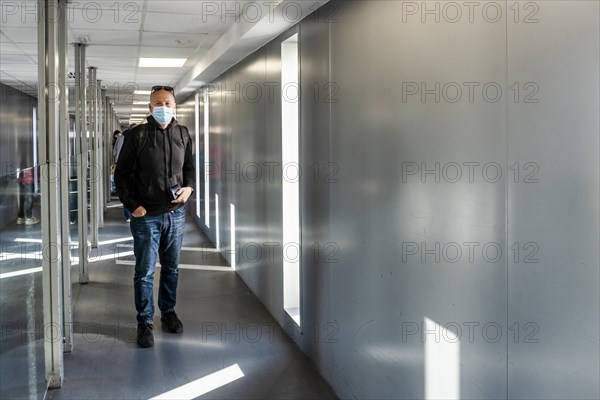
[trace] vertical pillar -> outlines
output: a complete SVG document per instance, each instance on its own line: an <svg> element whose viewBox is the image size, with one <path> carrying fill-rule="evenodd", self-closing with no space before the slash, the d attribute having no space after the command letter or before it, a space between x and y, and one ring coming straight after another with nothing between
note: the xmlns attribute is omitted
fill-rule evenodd
<svg viewBox="0 0 600 400"><path fill-rule="evenodd" d="M112 137L114 129L112 129L112 115L110 101L106 94L106 89L102 89L102 93L105 106L104 111L105 131L104 137L105 142L104 161L104 189L105 197L104 195L105 211L106 211L108 202L110 203L112 185L111 187L111 175L112 153Z"/></svg>
<svg viewBox="0 0 600 400"><path fill-rule="evenodd" d="M98 95L96 73L96 67L89 67L89 122L89 135L91 147L90 148L90 167L89 171L90 177L90 202L91 206L90 211L90 239L92 248L98 248L98 208L97 185L97 128L97 99Z"/></svg>
<svg viewBox="0 0 600 400"><path fill-rule="evenodd" d="M119 129L116 123L115 122L115 113L112 103L110 106L111 112L110 116L111 126L110 132L112 136L112 134L115 130ZM113 160L112 155L112 148L111 150L110 157L109 155L110 160Z"/></svg>
<svg viewBox="0 0 600 400"><path fill-rule="evenodd" d="M59 78L58 40L59 0L38 0L38 115L39 161L41 169L41 215L43 296L45 375L48 388L61 388L64 374L63 357L62 269L61 252L60 199L60 188L57 184L59 159L59 112L60 94L58 86Z"/></svg>
<svg viewBox="0 0 600 400"><path fill-rule="evenodd" d="M96 142L97 140L96 155L97 168L96 175L97 207L98 228L103 228L104 224L104 163L105 139L104 131L105 133L104 116L104 95L102 97L101 80L97 80L97 127Z"/></svg>
<svg viewBox="0 0 600 400"><path fill-rule="evenodd" d="M59 66L58 79L60 93L59 114L59 140L60 194L60 203L61 241L63 245L61 249L62 269L63 316L64 352L72 352L73 334L71 295L71 246L69 222L69 180L70 176L69 139L69 126L67 76L68 55L67 44L67 18L58 18L58 62ZM59 15L66 16L67 9L65 0L59 0Z"/></svg>
<svg viewBox="0 0 600 400"><path fill-rule="evenodd" d="M108 189L108 193L107 198L110 202L112 189L112 184L110 180L110 177L112 173L110 170L110 165L111 167L113 161L112 152L112 137L113 133L117 128L114 122L114 110L109 98L107 96L107 103L110 105L108 106L109 112L108 120L109 122L109 129L108 129L111 146L108 152L108 156L107 157L109 169L108 174L109 179L107 187Z"/></svg>
<svg viewBox="0 0 600 400"><path fill-rule="evenodd" d="M79 282L85 284L89 282L88 265L88 256L89 252L88 235L88 195L87 191L88 183L87 175L88 167L88 135L86 85L86 69L85 65L86 55L86 46L83 44L75 44L75 62L77 99L76 110L77 152L77 158L78 170L77 174L78 200L78 221L79 265Z"/></svg>

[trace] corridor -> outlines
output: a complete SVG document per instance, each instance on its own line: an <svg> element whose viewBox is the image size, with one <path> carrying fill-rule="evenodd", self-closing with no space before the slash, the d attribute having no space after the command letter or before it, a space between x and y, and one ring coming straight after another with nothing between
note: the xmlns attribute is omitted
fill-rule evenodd
<svg viewBox="0 0 600 400"><path fill-rule="evenodd" d="M251 399L522 400L600 400L600 0L273 0L0 0L0 400L102 399ZM152 332L147 307L151 281L143 278L151 264L138 261L138 331L133 291L134 260L131 227L136 235L136 249L155 246L159 230L168 237L165 268L173 272L163 290L162 304L173 332L181 328L171 312L174 292L184 332L172 335L160 322L157 297ZM134 216L128 224L121 201ZM185 229L183 249L178 251L181 230Z"/></svg>

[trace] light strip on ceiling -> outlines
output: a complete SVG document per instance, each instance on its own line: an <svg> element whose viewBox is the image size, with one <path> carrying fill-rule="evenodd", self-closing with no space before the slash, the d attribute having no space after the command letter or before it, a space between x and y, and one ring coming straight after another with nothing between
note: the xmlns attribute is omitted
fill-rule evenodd
<svg viewBox="0 0 600 400"><path fill-rule="evenodd" d="M186 58L140 58L139 63L139 67L160 68L179 68L183 66L187 60Z"/></svg>

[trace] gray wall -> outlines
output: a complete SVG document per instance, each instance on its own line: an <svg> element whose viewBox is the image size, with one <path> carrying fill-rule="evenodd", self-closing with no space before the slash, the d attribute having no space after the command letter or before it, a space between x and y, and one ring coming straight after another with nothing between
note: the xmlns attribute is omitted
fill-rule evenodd
<svg viewBox="0 0 600 400"><path fill-rule="evenodd" d="M468 8L462 7L462 17L455 21L456 11L439 2L440 18L420 12L421 2L385 1L338 1L299 24L303 96L301 103L301 211L303 252L302 275L302 333L297 335L283 309L281 252L268 257L269 243L281 243L281 171L270 181L264 166L262 179L252 182L244 172L245 165L281 162L281 100L269 98L266 89L257 101L246 86L280 81L280 43L296 30L289 31L217 78L214 88L242 88L239 102L233 94L212 93L210 107L211 162L218 163L219 174L212 176L210 230L198 223L215 241L214 192L220 196L220 245L229 257L229 203L236 207L237 272L313 361L341 398L424 398L427 380L436 384L429 355L441 348L458 349L457 356L438 360L440 370L458 369L460 398L599 398L600 233L599 36L600 4L596 1L565 1L518 3L519 10L502 1L474 9L471 22ZM424 333L424 318L440 323L444 328ZM192 113L181 121L193 127ZM264 253L256 261L257 245ZM497 19L494 6L499 5L501 14Z"/></svg>
<svg viewBox="0 0 600 400"><path fill-rule="evenodd" d="M17 204L18 186L13 173L16 168L21 168L33 165L33 109L38 106L36 99L11 87L0 83L0 160L2 167L0 174L0 229L16 219L18 211Z"/></svg>
<svg viewBox="0 0 600 400"><path fill-rule="evenodd" d="M520 256L537 251L538 263L516 263L509 258L508 304L509 320L523 325L534 320L539 326L539 344L509 341L508 391L510 396L525 398L599 398L600 355L598 349L599 303L599 133L600 97L599 32L600 3L596 1L542 2L537 26L512 24L508 28L509 49L507 66L510 81L534 81L539 83L539 103L523 104L510 104L508 112L508 164L521 163L521 182L535 169L523 170L524 162L535 162L537 183L516 183L511 179L507 192L507 236L510 243L536 243Z"/></svg>

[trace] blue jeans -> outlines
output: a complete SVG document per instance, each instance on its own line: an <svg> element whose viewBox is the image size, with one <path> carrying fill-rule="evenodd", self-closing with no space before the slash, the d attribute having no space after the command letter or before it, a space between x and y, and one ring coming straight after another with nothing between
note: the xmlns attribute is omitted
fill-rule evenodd
<svg viewBox="0 0 600 400"><path fill-rule="evenodd" d="M131 218L130 226L134 241L134 252L136 261L134 277L134 295L138 322L153 323L154 310L153 293L153 284L157 253L161 264L158 306L162 313L174 311L176 301L176 293L178 281L178 267L183 236L185 228L185 206L177 210L157 215Z"/></svg>
<svg viewBox="0 0 600 400"><path fill-rule="evenodd" d="M123 206L124 212L124 216L126 220L130 220L132 216L132 214L129 210L124 204Z"/></svg>

